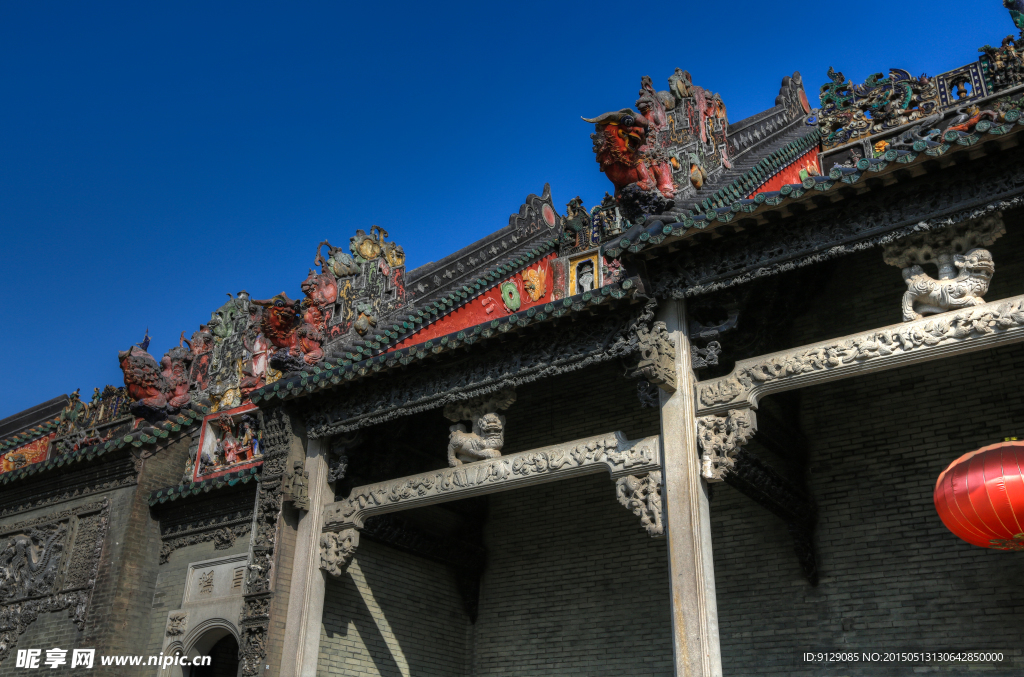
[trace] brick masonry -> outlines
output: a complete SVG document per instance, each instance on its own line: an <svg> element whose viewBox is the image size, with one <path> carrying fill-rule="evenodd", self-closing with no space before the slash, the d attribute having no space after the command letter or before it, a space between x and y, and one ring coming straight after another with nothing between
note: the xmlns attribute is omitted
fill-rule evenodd
<svg viewBox="0 0 1024 677"><path fill-rule="evenodd" d="M467 674L469 621L457 590L454 572L447 567L364 539L347 570L339 580L328 577L317 675L340 675L366 677L396 677L403 675L457 677Z"/></svg>
<svg viewBox="0 0 1024 677"><path fill-rule="evenodd" d="M1024 625L1024 593L1019 584L1021 555L977 548L955 538L939 520L931 498L938 473L965 452L1023 432L1024 398L1018 384L1024 361L1022 346L1010 346L958 358L819 386L802 393L801 419L811 447L810 485L819 506L818 543L822 581L816 590L803 582L783 523L727 486L717 486L711 509L723 661L726 675L910 675L909 666L888 667L880 665L808 666L799 658L804 651L1003 651L1008 661L990 674L1019 675L1024 667L1019 641ZM963 674L965 666L933 664L930 671Z"/></svg>
<svg viewBox="0 0 1024 677"><path fill-rule="evenodd" d="M108 530L96 585L94 589L84 631L79 631L67 612L41 613L18 639L18 649L42 649L44 659L46 649L59 648L68 650L68 658L73 648L98 648L96 626L106 618L114 592L105 573L109 570L110 559L118 557L122 546L124 529L133 488L123 488L102 494L95 494L44 508L4 518L0 523L5 526L32 519L43 517L82 505L108 499L110 503ZM27 674L24 669L15 668L15 652L0 664L0 677L11 675ZM54 669L45 668L49 674L71 674L71 670L65 667Z"/></svg>

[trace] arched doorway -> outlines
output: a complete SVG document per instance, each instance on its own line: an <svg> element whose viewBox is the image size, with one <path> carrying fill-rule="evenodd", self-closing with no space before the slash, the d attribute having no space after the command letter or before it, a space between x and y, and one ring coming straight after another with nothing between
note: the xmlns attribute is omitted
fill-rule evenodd
<svg viewBox="0 0 1024 677"><path fill-rule="evenodd" d="M224 628L213 628L205 633L195 642L187 653L190 657L211 656L210 665L183 668L183 677L236 677L239 666L239 646L236 638L233 633Z"/></svg>

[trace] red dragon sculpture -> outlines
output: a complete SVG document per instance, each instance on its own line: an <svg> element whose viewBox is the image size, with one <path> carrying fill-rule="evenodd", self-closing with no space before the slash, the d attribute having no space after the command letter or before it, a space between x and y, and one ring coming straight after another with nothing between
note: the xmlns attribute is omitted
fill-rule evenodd
<svg viewBox="0 0 1024 677"><path fill-rule="evenodd" d="M133 401L133 412L142 417L165 416L189 403L189 366L194 355L185 346L183 334L178 347L173 348L164 355L159 364L147 351L149 340L147 336L143 343L134 345L128 351L119 351L119 361L128 393Z"/></svg>
<svg viewBox="0 0 1024 677"><path fill-rule="evenodd" d="M301 303L303 309L302 326L296 331L305 364L311 365L321 361L324 355L322 347L328 323L338 296L338 283L332 272L324 265L319 275L310 269L307 277L301 284L301 288L306 298Z"/></svg>
<svg viewBox="0 0 1024 677"><path fill-rule="evenodd" d="M303 363L313 364L304 360L303 353L308 348L312 354L319 350L322 358L319 341L307 335L309 331L301 331L306 326L301 317L302 303L288 298L284 291L267 300L252 300L253 304L264 307L260 324L262 333L267 340L278 349L269 359L270 366L285 372L300 370Z"/></svg>
<svg viewBox="0 0 1024 677"><path fill-rule="evenodd" d="M298 312L299 308L299 302L289 299L287 293L283 292L269 299L265 300L252 299L252 303L265 308L261 320L261 330L265 337L278 349L287 349L292 356L298 356L300 352L296 335L299 324Z"/></svg>
<svg viewBox="0 0 1024 677"><path fill-rule="evenodd" d="M676 188L672 176L672 168L666 151L668 118L664 102L654 89L650 77L644 75L636 105L642 112L638 113L628 108L583 120L596 125L596 132L591 135L597 162L615 186L616 197L629 185L635 183L639 189L646 192L656 188L663 197L670 199L676 195Z"/></svg>
<svg viewBox="0 0 1024 677"><path fill-rule="evenodd" d="M646 145L650 124L648 120L631 109L626 108L616 112L610 112L591 119L583 118L586 122L596 124L596 131L591 136L600 170L606 174L615 187L616 196L628 185L636 183L641 190L648 191L656 188L656 182L649 167L642 157L641 150Z"/></svg>

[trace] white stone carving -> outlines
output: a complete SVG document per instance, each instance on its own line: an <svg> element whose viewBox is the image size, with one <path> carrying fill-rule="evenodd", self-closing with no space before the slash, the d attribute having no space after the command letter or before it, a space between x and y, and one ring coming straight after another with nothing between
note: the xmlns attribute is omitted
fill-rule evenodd
<svg viewBox="0 0 1024 677"><path fill-rule="evenodd" d="M359 544L359 532L352 527L338 532L324 532L320 538L320 553L321 560L320 567L333 576L340 576L351 560Z"/></svg>
<svg viewBox="0 0 1024 677"><path fill-rule="evenodd" d="M908 290L904 295L902 305L904 321L911 321L922 318L926 314L933 314L945 312L949 310L985 304L983 295L987 293L990 281L994 273L994 263L990 252L985 249L976 248L969 251L964 255L955 255L954 264L960 271L956 277L936 280L927 275L920 266L916 265L904 269L903 274Z"/></svg>
<svg viewBox="0 0 1024 677"><path fill-rule="evenodd" d="M169 614L166 632L166 636L179 636L185 633L187 626L187 620L188 616L187 612L176 611Z"/></svg>
<svg viewBox="0 0 1024 677"><path fill-rule="evenodd" d="M969 352L1024 341L1024 295L1004 300L850 336L738 362L731 375L697 383L699 416L746 407L756 407L758 398L773 393Z"/></svg>
<svg viewBox="0 0 1024 677"><path fill-rule="evenodd" d="M214 588L214 572L212 569L201 574L198 579L198 590L200 595L204 596L208 596L212 595Z"/></svg>
<svg viewBox="0 0 1024 677"><path fill-rule="evenodd" d="M630 474L640 474L660 469L658 438L652 437L634 441L627 440L623 434L616 432L496 458L354 488L346 499L328 505L325 509L325 526L327 530L361 527L365 518L369 516L518 488L608 470L613 479Z"/></svg>
<svg viewBox="0 0 1024 677"><path fill-rule="evenodd" d="M508 409L516 400L515 391L509 387L494 394L465 402L450 404L444 408L443 413L446 418L455 422L465 420L471 421L472 431L468 432L465 426L459 423L450 427L448 454L449 465L453 467L480 460L500 457L503 446L505 418L496 411Z"/></svg>
<svg viewBox="0 0 1024 677"><path fill-rule="evenodd" d="M722 481L735 464L734 454L754 437L756 430L756 416L752 409L729 410L725 415L712 415L699 417L697 421L698 441L702 449L701 464L701 475L709 482Z"/></svg>
<svg viewBox="0 0 1024 677"><path fill-rule="evenodd" d="M1006 232L1001 213L997 213L950 228L896 241L886 246L883 253L884 262L901 268L908 290L904 295L902 305L904 321L915 321L926 315L985 304L983 297L994 273L994 260L986 248ZM938 280L925 273L921 265L934 264L938 269Z"/></svg>
<svg viewBox="0 0 1024 677"><path fill-rule="evenodd" d="M635 511L652 536L661 531L660 487L661 479L660 453L658 436L630 441L620 431L510 455L354 488L346 499L326 506L321 540L321 568L337 577L347 565L358 545L358 530L368 516L403 510L587 475L607 470L613 480L633 475L634 484L624 483L617 487L620 502ZM634 482L646 474L639 486Z"/></svg>
<svg viewBox="0 0 1024 677"><path fill-rule="evenodd" d="M658 471L653 471L643 476L628 475L620 478L616 481L616 495L619 502L641 519L641 524L652 537L665 535L662 520L662 473Z"/></svg>

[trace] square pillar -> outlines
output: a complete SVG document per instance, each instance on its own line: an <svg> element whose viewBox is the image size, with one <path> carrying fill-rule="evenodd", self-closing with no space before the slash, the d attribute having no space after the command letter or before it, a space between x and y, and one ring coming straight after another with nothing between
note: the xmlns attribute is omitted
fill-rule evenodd
<svg viewBox="0 0 1024 677"><path fill-rule="evenodd" d="M676 677L721 677L722 673L707 485L700 475L700 456L697 445L695 398L695 378L691 365L691 355L684 302L670 300L659 305L657 320L664 322L675 345L676 390L673 394L662 390L660 396L664 507L668 545L675 667Z"/></svg>
<svg viewBox="0 0 1024 677"><path fill-rule="evenodd" d="M323 521L323 508L335 499L328 482L327 441L312 438L308 443L305 468L309 473L308 487L309 509L300 519L297 530L284 642L285 650L295 650L295 661L282 660L280 677L316 677L325 593L325 578L320 566L320 551L319 542Z"/></svg>

